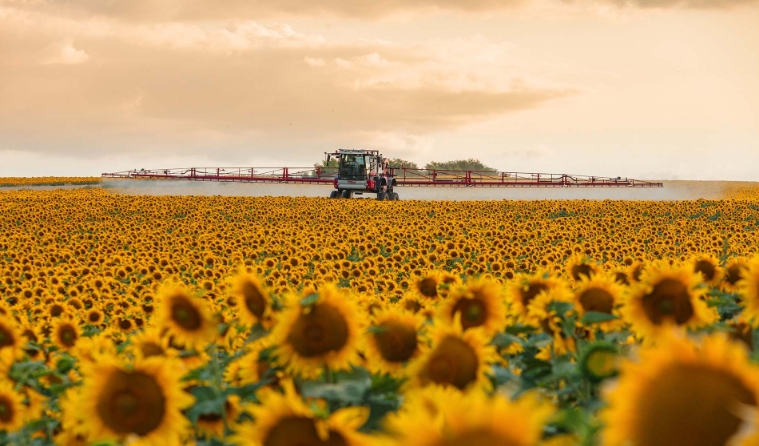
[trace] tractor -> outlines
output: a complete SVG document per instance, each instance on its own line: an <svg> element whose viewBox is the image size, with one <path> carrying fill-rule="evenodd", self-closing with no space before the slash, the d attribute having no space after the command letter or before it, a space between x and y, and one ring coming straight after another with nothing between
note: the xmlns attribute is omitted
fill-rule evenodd
<svg viewBox="0 0 759 446"><path fill-rule="evenodd" d="M393 190L397 183L389 166L388 159L383 157L377 150L358 150L341 149L332 153L325 153L328 162L333 158L338 159L338 171L333 183L336 190L331 192L330 198L352 198L354 194L361 195L365 193L376 194L377 200L388 200L397 201L400 197Z"/></svg>

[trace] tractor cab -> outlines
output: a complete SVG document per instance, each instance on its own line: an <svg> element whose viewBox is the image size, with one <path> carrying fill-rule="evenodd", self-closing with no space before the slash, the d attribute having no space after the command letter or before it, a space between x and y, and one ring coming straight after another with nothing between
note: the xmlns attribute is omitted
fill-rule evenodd
<svg viewBox="0 0 759 446"><path fill-rule="evenodd" d="M398 195L392 191L396 181L386 159L376 150L367 150L341 149L332 153L325 153L328 162L335 157L338 161L338 171L333 183L336 190L330 194L330 198L352 198L355 194L360 195L366 193L377 193L377 200L398 200Z"/></svg>

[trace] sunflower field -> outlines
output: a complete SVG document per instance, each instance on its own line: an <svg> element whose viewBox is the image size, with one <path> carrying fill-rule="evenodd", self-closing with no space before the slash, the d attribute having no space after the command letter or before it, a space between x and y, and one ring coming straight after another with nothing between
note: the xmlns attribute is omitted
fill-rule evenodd
<svg viewBox="0 0 759 446"><path fill-rule="evenodd" d="M759 445L759 338L759 189L742 185L720 201L381 201L278 197L128 196L97 189L0 191L0 445L233 445L298 446L683 445Z"/></svg>

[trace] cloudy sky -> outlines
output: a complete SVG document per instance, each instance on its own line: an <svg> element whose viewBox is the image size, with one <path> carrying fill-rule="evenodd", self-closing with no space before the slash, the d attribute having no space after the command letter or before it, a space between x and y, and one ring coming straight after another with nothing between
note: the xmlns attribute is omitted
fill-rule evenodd
<svg viewBox="0 0 759 446"><path fill-rule="evenodd" d="M381 149L388 156L423 162L475 157L500 170L569 173L668 179L759 179L759 4L759 0L47 0L0 0L0 176L87 175L137 168L208 166L307 166L322 159L322 152L342 147Z"/></svg>

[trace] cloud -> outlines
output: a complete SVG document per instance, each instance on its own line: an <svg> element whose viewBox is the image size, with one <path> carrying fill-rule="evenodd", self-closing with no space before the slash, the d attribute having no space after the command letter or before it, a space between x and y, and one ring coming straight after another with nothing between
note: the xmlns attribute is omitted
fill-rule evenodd
<svg viewBox="0 0 759 446"><path fill-rule="evenodd" d="M90 57L85 51L74 47L72 38L66 38L51 44L43 50L43 54L40 63L45 64L67 64L71 65L82 64L88 61Z"/></svg>
<svg viewBox="0 0 759 446"><path fill-rule="evenodd" d="M266 25L248 20L223 26L186 23L162 24L125 23L102 18L80 21L31 12L6 10L0 18L0 42L14 40L22 44L2 50L0 65L13 63L13 69L0 69L0 133L4 147L40 152L66 150L82 153L113 153L124 151L218 150L228 159L255 142L299 145L359 141L368 135L385 135L371 140L380 145L404 140L407 147L424 147L437 131L459 128L505 114L538 107L576 93L571 86L551 83L514 64L513 45L480 37L405 43L364 39L331 40L317 34L303 33L284 23ZM85 64L79 69L41 72L41 67L26 56L36 47L52 52L48 60L85 62L90 57L98 62ZM87 52L75 48L71 34Z"/></svg>

